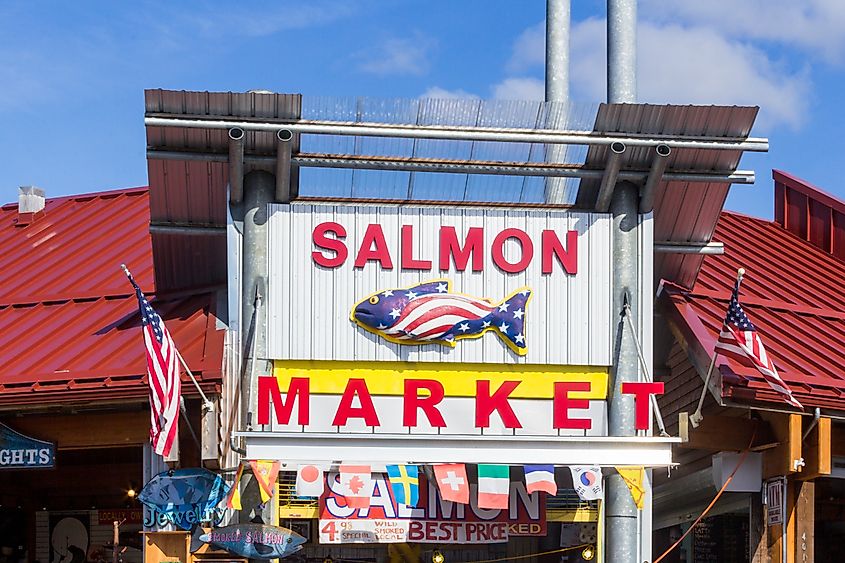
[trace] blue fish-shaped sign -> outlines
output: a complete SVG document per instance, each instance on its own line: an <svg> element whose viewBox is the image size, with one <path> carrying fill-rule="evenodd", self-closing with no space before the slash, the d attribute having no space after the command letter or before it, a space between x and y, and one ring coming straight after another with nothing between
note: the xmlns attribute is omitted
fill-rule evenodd
<svg viewBox="0 0 845 563"><path fill-rule="evenodd" d="M202 516L212 511L227 495L230 488L220 476L204 469L179 469L159 473L146 484L138 496L138 500L150 508L160 513L177 516L186 513L193 513ZM189 529L196 519L176 518L175 522L184 529Z"/></svg>
<svg viewBox="0 0 845 563"><path fill-rule="evenodd" d="M267 560L277 558L284 558L302 549L302 545L308 540L290 529L262 524L238 524L212 530L200 536L200 540L225 550L230 553L251 559Z"/></svg>
<svg viewBox="0 0 845 563"><path fill-rule="evenodd" d="M520 355L527 354L527 343L525 329L525 313L532 294L528 287L518 289L498 303L451 291L451 282L445 278L426 282L405 289L386 289L370 295L354 305L350 319L363 328L392 342L402 344L422 344L437 343L454 347L457 340L468 338L478 338L488 331L495 331L510 349Z"/></svg>

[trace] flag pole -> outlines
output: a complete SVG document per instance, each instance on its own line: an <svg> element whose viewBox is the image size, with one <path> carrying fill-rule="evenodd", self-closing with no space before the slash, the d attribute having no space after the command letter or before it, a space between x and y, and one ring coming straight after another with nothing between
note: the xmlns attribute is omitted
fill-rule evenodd
<svg viewBox="0 0 845 563"><path fill-rule="evenodd" d="M706 394L709 388L709 384L715 365L716 359L718 355L718 351L714 347L714 351L707 374L705 378L704 384L698 403L696 411L690 416L690 422L694 428L697 428L703 419L702 409ZM737 280L736 287L738 292L741 283L745 272L744 268L739 268L737 272ZM722 329L724 329L725 324L723 321Z"/></svg>
<svg viewBox="0 0 845 563"><path fill-rule="evenodd" d="M213 404L204 393L186 362L177 348L174 348L177 357L202 398L203 402L203 408L209 412L213 412L214 408ZM125 264L119 264L122 270L130 281L134 279L131 273Z"/></svg>

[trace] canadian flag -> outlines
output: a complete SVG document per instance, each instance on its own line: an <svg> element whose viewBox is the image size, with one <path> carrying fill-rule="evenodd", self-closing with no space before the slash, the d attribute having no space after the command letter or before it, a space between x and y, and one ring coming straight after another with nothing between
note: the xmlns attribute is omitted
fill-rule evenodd
<svg viewBox="0 0 845 563"><path fill-rule="evenodd" d="M347 506L351 508L368 508L370 504L370 498L373 488L371 480L371 467L368 465L342 465L340 467L340 480L338 492L346 498Z"/></svg>

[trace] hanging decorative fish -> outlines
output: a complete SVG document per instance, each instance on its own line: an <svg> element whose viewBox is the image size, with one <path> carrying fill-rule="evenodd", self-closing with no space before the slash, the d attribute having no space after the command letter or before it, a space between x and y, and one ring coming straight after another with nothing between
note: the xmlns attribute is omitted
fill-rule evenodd
<svg viewBox="0 0 845 563"><path fill-rule="evenodd" d="M212 520L217 506L227 495L230 488L221 477L207 470L206 469L180 469L163 472L153 477L144 487L138 496L138 500L160 515L165 520L187 530L200 521Z"/></svg>
<svg viewBox="0 0 845 563"><path fill-rule="evenodd" d="M302 545L308 540L290 529L263 524L238 524L212 530L200 536L200 540L225 550L230 553L251 559L267 560L277 558L284 558L302 549Z"/></svg>
<svg viewBox="0 0 845 563"><path fill-rule="evenodd" d="M527 354L527 343L525 331L525 320L526 308L533 292L527 287L520 288L498 303L494 303L490 300L451 292L451 280L439 279L426 282L405 289L387 289L369 295L354 306L350 318L361 327L391 342L402 344L424 344L437 343L453 347L458 340L466 338L478 338L488 331L494 331L516 354L523 355Z"/></svg>

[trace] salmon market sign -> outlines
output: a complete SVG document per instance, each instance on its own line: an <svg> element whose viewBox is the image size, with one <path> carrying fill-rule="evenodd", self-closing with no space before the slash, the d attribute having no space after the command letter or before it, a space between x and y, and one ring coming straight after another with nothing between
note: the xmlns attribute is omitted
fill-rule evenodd
<svg viewBox="0 0 845 563"><path fill-rule="evenodd" d="M400 461L488 463L544 463L649 465L671 463L670 446L646 436L621 439L607 437L607 405L609 370L612 363L611 215L555 209L531 209L293 203L269 205L268 290L268 357L273 360L274 372L258 378L254 411L261 431L243 433L250 457L308 461L323 460L329 451L333 460L363 460L376 464ZM636 430L649 429L651 397L662 392L662 385L641 381L620 388L636 412ZM641 304L645 350L650 348L650 300ZM651 283L651 255L645 252L640 272L645 286ZM649 223L642 230L642 245L651 244Z"/></svg>

